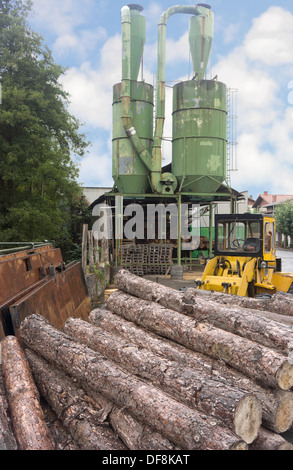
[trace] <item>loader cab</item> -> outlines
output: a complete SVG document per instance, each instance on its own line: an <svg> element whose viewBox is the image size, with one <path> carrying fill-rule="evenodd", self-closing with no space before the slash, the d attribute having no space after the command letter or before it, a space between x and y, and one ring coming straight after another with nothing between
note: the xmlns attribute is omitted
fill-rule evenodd
<svg viewBox="0 0 293 470"><path fill-rule="evenodd" d="M279 271L276 257L275 240L275 219L261 214L241 214L215 215L215 249L214 257L207 261L202 277L195 281L198 289L204 290L224 292L236 295L254 297L258 295L271 295L278 290L287 292L292 282L292 276L285 278Z"/></svg>
<svg viewBox="0 0 293 470"><path fill-rule="evenodd" d="M216 215L215 220L215 256L225 256L257 258L261 258L265 261L270 262L275 262L276 258L275 253L275 218L265 216L262 214L248 214L238 214Z"/></svg>

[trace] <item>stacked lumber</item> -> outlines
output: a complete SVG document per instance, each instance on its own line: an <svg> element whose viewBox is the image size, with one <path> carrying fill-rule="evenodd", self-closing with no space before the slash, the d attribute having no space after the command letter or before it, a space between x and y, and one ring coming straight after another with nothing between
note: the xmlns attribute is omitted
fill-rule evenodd
<svg viewBox="0 0 293 470"><path fill-rule="evenodd" d="M2 342L3 379L7 404L0 407L0 417L6 415L7 439L0 438L0 445L21 449L42 448L106 450L164 450L173 452L187 450L292 450L293 446L282 435L293 427L293 366L288 359L292 337L291 325L263 316L260 309L256 315L252 307L217 301L192 290L181 292L139 277L125 270L120 270L115 277L116 290L108 297L106 308L92 310L87 321L72 317L67 319L61 331L40 315L31 315L22 322L19 331L19 339L7 336Z"/></svg>

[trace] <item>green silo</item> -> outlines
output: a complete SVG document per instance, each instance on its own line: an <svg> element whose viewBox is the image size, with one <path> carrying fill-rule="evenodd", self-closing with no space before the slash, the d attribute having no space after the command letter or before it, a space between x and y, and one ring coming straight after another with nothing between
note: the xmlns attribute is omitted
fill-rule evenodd
<svg viewBox="0 0 293 470"><path fill-rule="evenodd" d="M115 184L120 192L134 194L146 193L150 191L149 186L148 170L137 153L123 126L122 115L122 83L117 83L113 89L113 117L112 162L112 174ZM144 147L151 153L151 149L153 140L153 87L143 82L131 81L130 100L130 115L132 123Z"/></svg>
<svg viewBox="0 0 293 470"><path fill-rule="evenodd" d="M226 93L226 84L215 80L190 80L176 84L173 90L173 115L172 158L172 172L177 178L182 192L189 192L201 194L215 193L226 177L227 118Z"/></svg>

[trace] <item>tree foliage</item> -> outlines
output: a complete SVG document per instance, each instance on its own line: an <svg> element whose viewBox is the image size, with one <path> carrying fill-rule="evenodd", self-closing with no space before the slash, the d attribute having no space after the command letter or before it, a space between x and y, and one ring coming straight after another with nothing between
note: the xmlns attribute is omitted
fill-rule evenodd
<svg viewBox="0 0 293 470"><path fill-rule="evenodd" d="M293 236L293 205L290 201L286 201L286 202L280 204L276 207L275 214L277 229L277 230L287 236Z"/></svg>
<svg viewBox="0 0 293 470"><path fill-rule="evenodd" d="M77 182L78 172L77 160L84 155L88 144L85 137L80 131L80 122L68 112L69 96L60 85L60 77L65 73L65 69L55 63L51 53L40 35L31 30L27 23L27 17L32 5L31 0L0 0L0 76L2 88L2 102L0 109L0 207L1 214L0 227L0 241L36 241L46 239L54 239L61 242L73 238L71 230L72 203L80 209L80 190Z"/></svg>

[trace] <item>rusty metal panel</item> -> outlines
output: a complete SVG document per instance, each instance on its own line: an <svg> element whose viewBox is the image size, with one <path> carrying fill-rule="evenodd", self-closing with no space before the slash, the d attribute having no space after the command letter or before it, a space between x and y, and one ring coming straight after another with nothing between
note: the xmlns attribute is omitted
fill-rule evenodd
<svg viewBox="0 0 293 470"><path fill-rule="evenodd" d="M67 318L72 317L78 317L87 320L91 309L91 303L80 261L67 266L64 271L57 273L55 277L48 279L46 283L35 289L9 307L9 310L14 330L14 334L17 335L18 329L21 322L28 316L32 314L40 314L49 320L55 326L61 330Z"/></svg>
<svg viewBox="0 0 293 470"><path fill-rule="evenodd" d="M0 305L20 292L32 286L36 283L50 274L50 267L54 267L54 269L62 269L63 265L64 265L60 249L55 249L48 247L42 247L3 256L0 257L0 277L1 281L0 290Z"/></svg>
<svg viewBox="0 0 293 470"><path fill-rule="evenodd" d="M33 290L43 285L47 282L48 278L47 279L43 279L32 286L18 293L14 296L10 298L0 305L0 341L7 335L13 334L13 327L10 314L9 307L31 292Z"/></svg>

